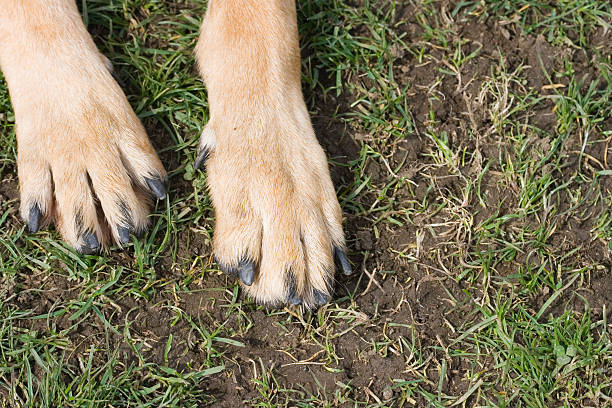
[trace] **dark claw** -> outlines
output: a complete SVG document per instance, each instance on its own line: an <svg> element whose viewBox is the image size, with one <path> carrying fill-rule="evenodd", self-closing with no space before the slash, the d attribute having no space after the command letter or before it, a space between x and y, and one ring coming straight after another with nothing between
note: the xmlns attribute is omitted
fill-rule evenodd
<svg viewBox="0 0 612 408"><path fill-rule="evenodd" d="M198 169L206 162L209 157L210 152L205 146L198 154L194 163L194 169Z"/></svg>
<svg viewBox="0 0 612 408"><path fill-rule="evenodd" d="M328 303L329 299L328 295L324 293L324 292L314 288L313 293L314 301L316 306L322 306Z"/></svg>
<svg viewBox="0 0 612 408"><path fill-rule="evenodd" d="M287 302L291 305L301 305L302 303L302 299L296 294L294 290L292 292L291 290L287 300Z"/></svg>
<svg viewBox="0 0 612 408"><path fill-rule="evenodd" d="M167 180L163 180L163 181L158 178L152 178L144 177L145 181L147 185L152 192L158 200L163 200L166 196Z"/></svg>
<svg viewBox="0 0 612 408"><path fill-rule="evenodd" d="M34 204L30 209L29 211L27 223L29 232L32 234L35 233L39 230L41 214L41 211L38 205L39 204Z"/></svg>
<svg viewBox="0 0 612 408"><path fill-rule="evenodd" d="M345 275L351 275L352 273L352 268L349 261L344 252L344 251L337 247L334 247L334 255L336 259L339 264L342 271Z"/></svg>
<svg viewBox="0 0 612 408"><path fill-rule="evenodd" d="M301 305L302 303L302 299L297 293L295 276L291 273L289 273L288 280L288 295L287 300L288 304L293 305Z"/></svg>
<svg viewBox="0 0 612 408"><path fill-rule="evenodd" d="M251 261L243 260L239 263L237 267L229 266L215 259L221 271L230 276L234 277L238 276L243 283L248 286L252 285L253 281L254 281L255 271L254 263Z"/></svg>
<svg viewBox="0 0 612 408"><path fill-rule="evenodd" d="M119 225L117 228L119 239L120 244L126 244L131 241L130 240L131 229L130 228Z"/></svg>
<svg viewBox="0 0 612 408"><path fill-rule="evenodd" d="M238 274L242 282L247 286L251 286L254 280L255 271L253 262L249 261L241 261L238 267Z"/></svg>
<svg viewBox="0 0 612 408"><path fill-rule="evenodd" d="M83 253L84 254L92 254L98 251L100 245L95 233L91 232L90 232L85 235L84 240L84 245L80 248L79 252Z"/></svg>

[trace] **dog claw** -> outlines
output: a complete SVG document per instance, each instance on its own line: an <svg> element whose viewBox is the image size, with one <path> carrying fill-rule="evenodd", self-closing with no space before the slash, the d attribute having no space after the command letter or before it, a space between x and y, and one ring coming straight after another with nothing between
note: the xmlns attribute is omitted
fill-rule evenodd
<svg viewBox="0 0 612 408"><path fill-rule="evenodd" d="M148 187L158 200L163 200L166 196L167 180L162 181L158 178L152 178L144 177L145 181Z"/></svg>
<svg viewBox="0 0 612 408"><path fill-rule="evenodd" d="M125 244L129 242L130 240L130 236L131 232L130 228L119 225L118 227L117 225L117 230L119 238L120 244Z"/></svg>
<svg viewBox="0 0 612 408"><path fill-rule="evenodd" d="M100 245L95 233L91 232L90 232L85 235L84 240L84 244L78 251L84 254L93 254L99 249Z"/></svg>
<svg viewBox="0 0 612 408"><path fill-rule="evenodd" d="M302 304L302 300L297 294L295 288L291 288L287 299L288 304L293 305L300 305Z"/></svg>
<svg viewBox="0 0 612 408"><path fill-rule="evenodd" d="M39 204L34 204L30 209L29 211L27 223L29 232L32 234L35 233L39 230L41 214L41 211L38 205Z"/></svg>
<svg viewBox="0 0 612 408"><path fill-rule="evenodd" d="M198 154L194 163L194 169L198 169L205 163L209 156L209 151L205 146Z"/></svg>
<svg viewBox="0 0 612 408"><path fill-rule="evenodd" d="M344 251L337 247L334 247L334 255L336 259L340 265L342 272L346 275L351 275L353 271L349 261L344 252Z"/></svg>
<svg viewBox="0 0 612 408"><path fill-rule="evenodd" d="M313 296L316 306L322 306L328 303L329 299L328 295L322 291L318 290L319 289L314 289L313 292Z"/></svg>
<svg viewBox="0 0 612 408"><path fill-rule="evenodd" d="M302 301L301 297L297 294L297 291L295 281L295 277L290 272L288 279L288 290L287 303L290 305L301 305Z"/></svg>
<svg viewBox="0 0 612 408"><path fill-rule="evenodd" d="M238 274L242 282L246 285L251 286L254 280L255 272L254 266L253 262L249 261L242 261L238 266Z"/></svg>

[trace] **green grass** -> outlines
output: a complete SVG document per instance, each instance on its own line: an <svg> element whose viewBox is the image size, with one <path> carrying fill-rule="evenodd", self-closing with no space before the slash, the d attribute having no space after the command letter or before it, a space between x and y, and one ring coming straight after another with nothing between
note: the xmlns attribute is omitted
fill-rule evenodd
<svg viewBox="0 0 612 408"><path fill-rule="evenodd" d="M65 245L53 229L30 236L18 218L15 125L5 82L0 87L0 407L198 407L211 405L273 407L553 407L612 406L612 198L611 5L595 0L548 2L513 0L479 2L298 0L305 96L322 144L329 151L330 166L346 219L347 238L356 276L338 279L334 302L315 312L265 309L242 297L238 285L220 273L211 256L214 213L206 189L206 175L192 167L199 135L208 118L207 95L194 66L193 51L206 1L96 0L77 2L101 51L111 59L132 105L144 123L170 175L170 197L155 208L150 232L121 251L115 248L101 255L81 256Z"/></svg>

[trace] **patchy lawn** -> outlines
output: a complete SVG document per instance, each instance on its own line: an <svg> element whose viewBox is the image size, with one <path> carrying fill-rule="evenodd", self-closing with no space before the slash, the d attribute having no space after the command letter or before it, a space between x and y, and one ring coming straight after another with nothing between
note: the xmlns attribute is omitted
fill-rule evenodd
<svg viewBox="0 0 612 408"><path fill-rule="evenodd" d="M331 171L345 215L350 258L357 272L351 277L338 276L334 301L315 312L265 309L242 297L237 283L220 272L210 253L215 215L206 191L206 175L192 168L199 135L208 118L206 92L197 75L192 54L206 1L89 0L78 3L100 49L111 59L128 95L170 174L170 197L155 208L150 233L121 251L116 248L98 256L80 256L63 243L54 230L29 235L18 217L15 124L5 83L0 81L0 403L8 407L199 407L203 406L314 407L612 407L612 5L596 0L391 1L299 0L304 89L318 137L328 154Z"/></svg>

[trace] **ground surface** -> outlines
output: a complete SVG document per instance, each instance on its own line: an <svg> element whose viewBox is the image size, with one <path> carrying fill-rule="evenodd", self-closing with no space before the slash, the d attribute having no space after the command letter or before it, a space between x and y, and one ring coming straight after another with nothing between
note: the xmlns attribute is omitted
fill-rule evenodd
<svg viewBox="0 0 612 408"><path fill-rule="evenodd" d="M210 255L214 216L207 193L205 174L192 170L197 141L207 118L206 94L194 67L192 52L206 1L96 0L78 2L100 48L113 62L133 106L144 123L170 174L170 198L154 212L151 232L124 250L113 249L99 256L79 256L63 244L54 230L28 235L18 217L18 184L15 174L15 124L5 83L0 85L0 405L12 407L141 406L381 407L466 406L533 407L612 407L612 76L611 3L596 0L392 1L299 0L305 94L320 141L328 153L332 174L346 218L345 225L355 276L338 278L334 302L313 313L264 309L243 298L236 283L219 272Z"/></svg>

